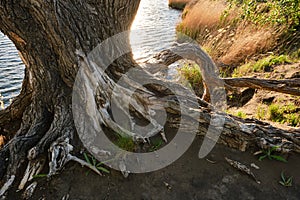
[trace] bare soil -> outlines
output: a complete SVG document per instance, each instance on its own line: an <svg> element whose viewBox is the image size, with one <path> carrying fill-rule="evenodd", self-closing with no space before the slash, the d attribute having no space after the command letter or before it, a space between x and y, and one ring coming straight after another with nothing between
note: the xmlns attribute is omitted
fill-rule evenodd
<svg viewBox="0 0 300 200"><path fill-rule="evenodd" d="M178 161L163 169L155 172L144 174L131 174L128 178L124 178L119 171L111 170L110 174L101 177L90 171L87 175L88 170L75 163L69 163L61 173L50 180L43 178L37 179L38 185L36 191L31 199L40 199L51 200L62 199L83 200L116 199L133 200L137 199L146 200L170 200L220 199L283 199L298 200L300 196L300 172L298 168L300 165L300 155L296 154L285 155L289 163L285 163L273 160L267 160L260 161L252 154L258 149L253 149L246 152L241 152L219 145L216 146L206 159L198 159L198 153L202 140L198 137L186 153ZM231 166L226 162L225 157L238 161L250 167L250 163L254 163L261 168L259 169L250 168L260 182L261 184L256 183L253 179L244 173L239 171ZM279 184L281 172L293 177L293 183L292 187L285 187ZM11 192L7 199L21 199L22 192Z"/></svg>
<svg viewBox="0 0 300 200"><path fill-rule="evenodd" d="M236 115L239 112L245 113L247 118L257 118L258 109L262 109L267 110L267 107L271 104L277 104L281 106L285 106L290 104L294 105L300 109L300 97L295 96L271 91L261 90L256 90L252 98L248 98L249 101L242 105L236 105L228 108L228 113ZM270 71L262 73L256 73L248 74L247 77L254 77L264 79L288 79L293 77L296 78L300 77L300 62L291 64L281 65L274 66ZM289 123L284 123L274 122L270 120L266 117L263 119L259 119L271 124L274 126L279 127L283 129L288 129L292 128ZM296 111L299 115L300 111ZM298 126L294 128L299 128L299 126Z"/></svg>

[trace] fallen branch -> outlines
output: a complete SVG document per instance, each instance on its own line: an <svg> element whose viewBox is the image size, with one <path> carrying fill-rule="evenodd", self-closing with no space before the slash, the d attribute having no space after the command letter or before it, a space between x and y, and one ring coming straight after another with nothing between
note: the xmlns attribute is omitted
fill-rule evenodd
<svg viewBox="0 0 300 200"><path fill-rule="evenodd" d="M293 79L275 80L262 79L252 78L223 78L224 82L229 85L235 87L247 87L255 89L260 89L272 91L299 96L300 96L300 79L298 78Z"/></svg>
<svg viewBox="0 0 300 200"><path fill-rule="evenodd" d="M225 82L225 87L229 90L234 90L230 87L246 87L256 89L260 89L288 94L300 96L300 78L289 79L279 80L264 79L250 78L225 78L221 79ZM184 58L176 53L178 48L186 49L190 44L181 44L175 46L168 50L164 50L157 54L147 61L146 68L150 73L156 73L166 68L173 63Z"/></svg>

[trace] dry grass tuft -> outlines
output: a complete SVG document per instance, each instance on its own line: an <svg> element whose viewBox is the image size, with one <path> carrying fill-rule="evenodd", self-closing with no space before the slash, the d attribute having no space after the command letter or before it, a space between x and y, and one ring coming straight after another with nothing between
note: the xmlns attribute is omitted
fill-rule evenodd
<svg viewBox="0 0 300 200"><path fill-rule="evenodd" d="M232 65L236 66L244 62L247 58L251 58L253 56L257 54L266 52L271 49L275 44L278 38L273 34L274 30L266 28L262 28L258 29L250 25L244 26L240 25L237 29L234 37L230 46L228 46L228 50L225 55L220 58L221 62L228 65Z"/></svg>
<svg viewBox="0 0 300 200"><path fill-rule="evenodd" d="M243 21L237 21L239 11L238 9L230 11L225 19L224 14L227 10L227 5L225 1L221 0L200 0L189 4L184 10L182 23L177 26L177 31L187 35L197 40L206 50L210 54L217 64L223 64L234 67L245 62L248 59L255 55L268 52L273 49L280 36L281 32L273 28L259 27L259 28L245 20Z"/></svg>
<svg viewBox="0 0 300 200"><path fill-rule="evenodd" d="M203 27L209 28L218 25L221 16L223 12L226 8L226 6L224 3L217 1L204 0L200 0L192 7L186 12L183 20L182 25L187 29L203 29Z"/></svg>

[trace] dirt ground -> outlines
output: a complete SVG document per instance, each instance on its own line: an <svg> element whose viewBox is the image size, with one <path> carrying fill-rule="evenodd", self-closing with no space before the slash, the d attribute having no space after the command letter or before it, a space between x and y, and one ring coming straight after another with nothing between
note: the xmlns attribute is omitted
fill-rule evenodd
<svg viewBox="0 0 300 200"><path fill-rule="evenodd" d="M254 155L255 149L244 153L219 145L216 146L206 159L198 159L198 153L201 143L201 139L197 138L187 152L178 161L163 169L155 172L144 174L131 174L128 178L124 178L120 172L111 170L109 174L101 177L92 172L87 173L88 169L82 167L75 163L69 163L63 171L58 175L47 181L45 177L37 179L38 185L31 199L42 200L55 200L59 199L86 200L112 199L125 200L170 200L225 199L281 199L298 200L300 197L300 154L294 154L287 155L288 163L265 159L261 161ZM259 170L252 168L251 169L261 184L256 183L253 179L244 173L239 171L231 166L225 161L225 157L238 161L248 166L252 163L254 163L261 168ZM291 187L285 187L279 184L281 172L293 177L293 183ZM21 199L22 193L11 190L7 199Z"/></svg>
<svg viewBox="0 0 300 200"><path fill-rule="evenodd" d="M289 129L293 127L287 123L281 123L272 121L268 119L267 114L267 109L269 105L273 103L281 106L282 107L290 104L295 105L298 109L294 112L300 114L300 98L296 96L271 91L261 90L256 90L253 95L244 105L236 105L228 108L228 113L235 115L239 112L244 113L246 118L258 118L257 114L259 109L265 110L265 116L260 120L271 124L274 126L284 129ZM271 70L267 72L261 73L255 73L247 74L247 77L254 77L264 79L273 79L277 80L284 79L289 79L293 77L296 78L300 77L300 62L295 62L297 63L281 65L273 66ZM299 128L299 125L294 128Z"/></svg>

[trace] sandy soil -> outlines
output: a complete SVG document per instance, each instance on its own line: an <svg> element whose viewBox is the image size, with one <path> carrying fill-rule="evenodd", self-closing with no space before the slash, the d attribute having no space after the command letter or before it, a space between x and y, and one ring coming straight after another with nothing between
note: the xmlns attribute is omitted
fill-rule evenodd
<svg viewBox="0 0 300 200"><path fill-rule="evenodd" d="M197 138L187 152L178 161L163 169L155 172L144 174L131 174L128 178L124 178L120 172L111 170L110 174L101 177L92 172L86 173L88 170L75 163L69 163L60 175L54 177L48 181L44 178L37 179L38 185L36 191L31 199L42 199L51 200L62 199L83 200L116 199L133 200L137 199L146 200L171 200L222 199L286 199L297 200L300 196L300 172L298 168L300 165L300 155L295 154L287 155L288 163L271 160L258 161L257 157L252 154L257 150L255 149L244 153L221 146L216 146L206 159L199 159L197 155L201 144L201 139ZM238 161L248 166L252 163L254 163L261 168L259 170L251 168L256 177L261 181L261 184L256 183L253 179L244 173L239 171L231 166L225 161L225 157ZM292 187L285 187L279 184L280 179L280 175L283 170L287 176L293 176L293 183ZM22 193L11 192L8 199L20 199Z"/></svg>

